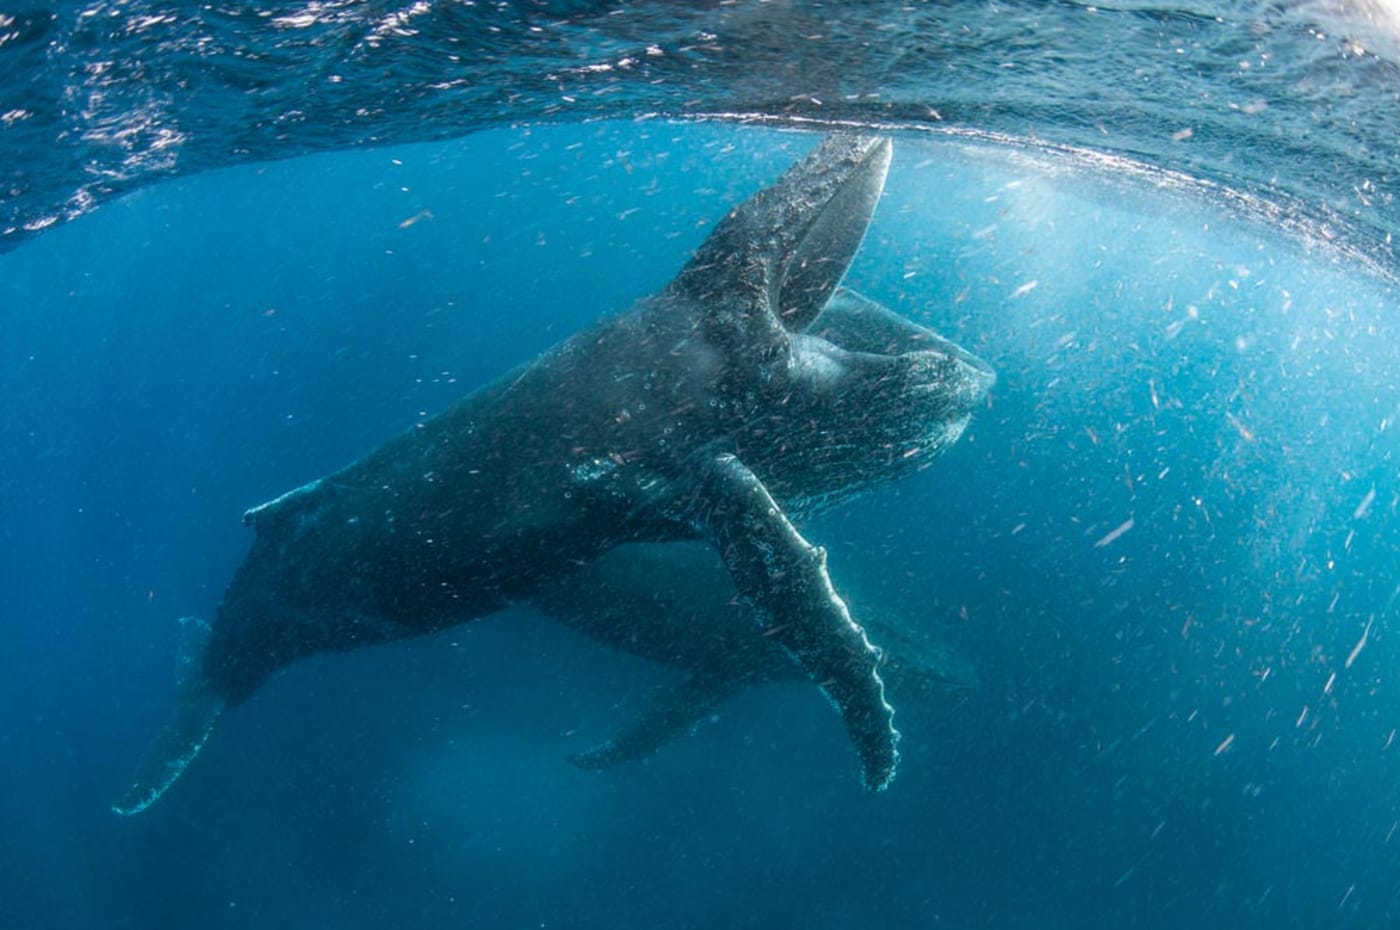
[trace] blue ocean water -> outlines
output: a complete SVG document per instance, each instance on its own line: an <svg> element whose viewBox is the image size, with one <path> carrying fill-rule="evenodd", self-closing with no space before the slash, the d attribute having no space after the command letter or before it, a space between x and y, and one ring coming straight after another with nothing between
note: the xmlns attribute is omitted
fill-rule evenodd
<svg viewBox="0 0 1400 930"><path fill-rule="evenodd" d="M944 640L975 665L980 684L965 699L899 706L904 764L890 792L865 795L840 723L811 687L756 688L645 763L590 774L565 761L644 709L675 673L596 646L522 608L430 638L299 663L236 710L171 795L137 819L108 811L167 708L180 615L211 612L248 542L241 511L339 466L594 319L664 285L720 215L812 147L794 85L831 75L779 71L803 6L713 25L748 44L695 49L689 86L666 38L705 24L622 8L630 43L664 50L666 108L646 96L635 67L572 74L605 101L581 114L547 112L527 49L503 39L463 67L507 69L510 79L456 88L492 111L413 101L435 71L414 55L400 76L351 83L353 94L403 101L398 112L347 129L331 109L280 122L260 114L310 53L242 60L236 97L224 71L138 37L211 18L134 5L90 8L128 25L90 37L99 15L15 18L5 92L90 96L92 73L52 64L121 36L136 76L117 87L158 98L131 144L24 136L47 111L6 98L9 160L16 247L0 258L0 514L5 612L0 687L0 925L7 927L1058 927L1392 927L1400 913L1400 648L1395 643L1400 357L1392 258L1394 119L1382 6L1350 19L1358 32L1309 36L1331 5L1271 6L1253 22L1128 4L1094 13L1069 3L960 13L990 31L986 46L934 43L960 30L891 19L904 71L853 47L861 22L829 25L843 80L881 87L901 105L844 109L895 134L895 161L879 213L846 283L969 347L999 369L997 390L959 445L928 471L810 522L853 609L893 615ZM1007 49L1102 17L1133 26L1108 53L1061 59L978 110L947 107L950 86L970 99ZM267 13L311 18L274 35L362 34L338 62L383 67L388 39L363 39L396 11L329 4ZM503 26L567 21L606 46L587 4L498 6ZM574 120L683 109L784 117L789 128L661 119ZM1163 74L1179 33L1204 39L1174 88L1127 78ZM470 7L427 5L413 16L482 39ZM1242 57L1234 39L1279 42L1286 33L1317 58ZM964 64L961 84L919 84L927 59ZM169 74L207 91L199 103L161 91ZM133 192L88 211L83 184ZM1138 101L1155 118L1094 125ZM1256 137L1236 131L1229 114L1273 120ZM906 117L921 99L956 127ZM218 130L239 124L255 139L215 145ZM37 48L46 64L12 70ZM127 178L101 158L130 158Z"/></svg>

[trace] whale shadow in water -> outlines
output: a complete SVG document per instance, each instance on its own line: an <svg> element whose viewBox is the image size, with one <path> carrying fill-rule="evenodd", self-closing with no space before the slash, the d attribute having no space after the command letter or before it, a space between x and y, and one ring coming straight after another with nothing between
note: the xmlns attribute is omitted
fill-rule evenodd
<svg viewBox="0 0 1400 930"><path fill-rule="evenodd" d="M247 700L268 677L300 658L430 633L527 600L546 583L626 542L700 540L714 548L754 618L839 710L869 789L884 789L896 773L898 736L879 672L880 656L831 584L824 551L808 542L789 519L920 468L956 440L995 379L987 365L954 345L877 315L836 321L825 334L812 329L858 249L880 197L892 152L888 139L837 134L728 214L666 288L595 324L335 473L296 489L244 514L255 536L211 623L188 620L183 669L171 717L115 811L136 814L161 796L194 758L224 711Z"/></svg>

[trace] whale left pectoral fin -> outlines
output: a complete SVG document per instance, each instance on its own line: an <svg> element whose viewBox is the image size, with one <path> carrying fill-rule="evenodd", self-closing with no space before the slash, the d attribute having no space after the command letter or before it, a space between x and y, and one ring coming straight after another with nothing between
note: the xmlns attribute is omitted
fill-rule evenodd
<svg viewBox="0 0 1400 930"><path fill-rule="evenodd" d="M759 478L734 455L723 454L706 463L698 490L697 523L718 549L741 595L752 603L762 617L765 631L787 650L836 706L859 755L865 787L877 791L887 788L896 773L898 734L879 673L880 656L830 583L824 550L809 544L787 518Z"/></svg>
<svg viewBox="0 0 1400 930"><path fill-rule="evenodd" d="M699 675L691 677L663 695L639 717L609 740L584 752L571 755L569 760L582 769L597 770L644 758L651 755L666 743L689 732L703 719L738 690L740 684L736 679Z"/></svg>

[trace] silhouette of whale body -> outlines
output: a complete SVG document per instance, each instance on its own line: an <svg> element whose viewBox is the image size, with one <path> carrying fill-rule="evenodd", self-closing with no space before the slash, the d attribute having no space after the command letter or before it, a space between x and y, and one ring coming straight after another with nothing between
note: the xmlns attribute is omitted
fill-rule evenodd
<svg viewBox="0 0 1400 930"><path fill-rule="evenodd" d="M290 492L244 515L256 535L211 624L189 619L188 661L171 718L115 811L134 814L154 802L193 760L223 711L246 700L269 676L298 659L433 632L530 598L541 585L625 542L701 539L713 545L755 617L837 707L859 756L866 786L882 790L895 774L898 738L879 674L879 655L831 585L824 551L805 540L788 518L917 468L957 438L994 378L987 366L953 345L891 325L841 326L824 336L810 331L859 247L881 194L892 151L887 139L834 134L779 179L728 213L667 288L589 327L340 471Z"/></svg>

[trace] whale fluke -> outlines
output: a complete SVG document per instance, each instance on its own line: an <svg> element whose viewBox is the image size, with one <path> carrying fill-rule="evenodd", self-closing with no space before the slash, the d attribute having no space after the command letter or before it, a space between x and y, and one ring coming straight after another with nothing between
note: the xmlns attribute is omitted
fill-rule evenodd
<svg viewBox="0 0 1400 930"><path fill-rule="evenodd" d="M119 814L133 815L143 811L163 795L201 750L225 708L226 700L209 685L202 671L202 657L211 629L209 624L201 618L181 617L181 640L177 656L176 699L168 720L138 768L134 782L111 810Z"/></svg>

